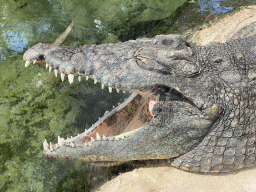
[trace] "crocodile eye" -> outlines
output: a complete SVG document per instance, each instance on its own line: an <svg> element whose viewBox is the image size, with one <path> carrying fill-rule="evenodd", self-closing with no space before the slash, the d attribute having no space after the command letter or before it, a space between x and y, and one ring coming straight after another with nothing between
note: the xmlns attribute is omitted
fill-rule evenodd
<svg viewBox="0 0 256 192"><path fill-rule="evenodd" d="M171 45L174 41L173 39L163 39L162 42L162 44L167 46Z"/></svg>

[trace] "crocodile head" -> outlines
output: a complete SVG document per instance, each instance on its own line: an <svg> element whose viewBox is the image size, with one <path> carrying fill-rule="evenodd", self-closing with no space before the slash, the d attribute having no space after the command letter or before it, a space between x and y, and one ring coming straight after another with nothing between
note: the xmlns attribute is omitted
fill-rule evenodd
<svg viewBox="0 0 256 192"><path fill-rule="evenodd" d="M135 160L154 159L166 159L176 157L186 153L195 147L201 142L221 113L220 106L216 95L219 85L213 79L214 75L207 69L202 62L203 58L198 56L202 48L192 48L180 35L159 35L152 39L139 39L117 44L113 44L84 46L74 49L67 47L61 47L49 44L40 43L32 47L24 54L25 66L38 65L54 70L56 76L60 72L62 81L68 74L69 83L73 82L75 76L87 78L93 78L95 82L102 83L102 89L107 85L110 93L113 89L133 92L129 98L99 119L92 127L77 136L65 139L58 136L58 143L54 144L44 141L43 145L46 156L58 159L79 159L96 164L109 165Z"/></svg>

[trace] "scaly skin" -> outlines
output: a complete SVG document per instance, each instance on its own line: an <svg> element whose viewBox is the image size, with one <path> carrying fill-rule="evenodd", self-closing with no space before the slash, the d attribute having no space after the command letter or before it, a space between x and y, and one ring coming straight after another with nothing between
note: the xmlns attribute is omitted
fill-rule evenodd
<svg viewBox="0 0 256 192"><path fill-rule="evenodd" d="M256 75L256 70L254 66L256 59L255 49L256 43L256 35L246 39L230 41L226 43L203 47L191 47L180 35L161 35L151 39L139 39L122 43L114 44L84 46L75 49L40 43L32 47L24 54L25 66L33 64L49 67L50 71L54 68L55 73L61 72L62 81L64 78L64 74L68 74L69 82L73 82L75 76L89 76L109 87L110 93L115 88L134 92L127 100L112 111L106 114L88 130L81 134L70 139L58 138L58 144L49 144L44 140L44 154L49 157L60 159L76 159L106 165L116 164L134 160L176 158L171 165L182 169L195 172L226 172L240 169L246 167L255 166L255 111L254 107L255 95L254 87Z"/></svg>

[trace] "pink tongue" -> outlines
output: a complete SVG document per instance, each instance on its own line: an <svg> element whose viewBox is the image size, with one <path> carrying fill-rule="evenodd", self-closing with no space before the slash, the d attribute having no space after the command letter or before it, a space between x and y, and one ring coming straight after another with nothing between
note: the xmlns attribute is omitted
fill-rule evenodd
<svg viewBox="0 0 256 192"><path fill-rule="evenodd" d="M149 99L149 110L151 114L152 112L153 108L156 103L156 100L159 98L157 97L153 97Z"/></svg>

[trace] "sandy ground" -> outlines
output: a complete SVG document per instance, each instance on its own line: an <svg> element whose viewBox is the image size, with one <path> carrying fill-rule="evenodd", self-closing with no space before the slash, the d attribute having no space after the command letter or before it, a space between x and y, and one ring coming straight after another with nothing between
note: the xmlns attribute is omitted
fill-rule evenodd
<svg viewBox="0 0 256 192"><path fill-rule="evenodd" d="M256 169L244 170L237 173L234 173L222 175L201 175L182 171L172 167L160 167L156 168L141 168L122 174L103 185L99 190L102 192L188 192L186 191L195 192L256 192ZM252 22L256 22L256 6L251 6L246 8L242 8L240 12L231 15L226 17L216 24L202 30L194 34L193 37L197 44L206 45L213 41L224 42L235 34L239 30Z"/></svg>
<svg viewBox="0 0 256 192"><path fill-rule="evenodd" d="M189 192L252 192L256 192L256 169L246 170L231 174L225 175L201 175L182 171L172 167L159 167L157 168L141 168L119 175L119 176L103 185L100 189L101 192Z"/></svg>
<svg viewBox="0 0 256 192"><path fill-rule="evenodd" d="M242 7L240 11L234 14L228 16L223 19L222 19L217 23L211 26L212 27L207 27L207 25L204 26L203 29L195 33L194 34L191 39L197 43L199 45L203 45L203 46L213 42L224 42L228 39L229 39L237 32L241 29L253 22L256 22L256 6L250 6L246 7Z"/></svg>

